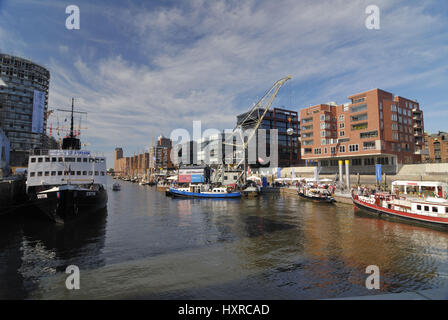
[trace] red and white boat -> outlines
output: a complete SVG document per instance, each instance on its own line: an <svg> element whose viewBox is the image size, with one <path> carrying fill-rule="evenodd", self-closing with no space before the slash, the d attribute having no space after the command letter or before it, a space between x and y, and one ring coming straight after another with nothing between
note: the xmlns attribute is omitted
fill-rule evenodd
<svg viewBox="0 0 448 320"><path fill-rule="evenodd" d="M384 214L405 219L435 224L448 226L448 184L443 182L403 181L394 181L392 184L392 189L391 193L377 193L370 195L363 195L359 192L354 191L352 195L354 205L358 208L378 215Z"/></svg>

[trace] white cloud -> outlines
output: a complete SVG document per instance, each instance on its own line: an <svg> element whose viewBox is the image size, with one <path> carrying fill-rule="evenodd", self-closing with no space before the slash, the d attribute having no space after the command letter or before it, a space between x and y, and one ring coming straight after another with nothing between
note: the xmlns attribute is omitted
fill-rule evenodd
<svg viewBox="0 0 448 320"><path fill-rule="evenodd" d="M446 59L448 48L444 42L440 42L434 51L434 44L440 39L447 39L446 23L443 17L427 14L424 5L407 5L405 1L375 1L381 10L381 30L367 30L364 25L366 1L251 1L197 1L169 8L161 8L151 11L133 8L125 11L108 8L107 15L112 21L123 25L129 47L136 48L146 61L137 63L121 55L103 52L95 63L90 57L78 56L71 63L63 64L56 59L51 61L50 68L52 74L50 100L50 105L68 104L70 96L80 97L79 108L89 111L87 138L97 141L110 151L116 146L131 146L126 151L131 152L150 144L151 137L160 133L168 135L172 129L180 127L190 129L193 120L203 120L204 127L233 128L237 113L247 110L257 95L261 96L275 81L289 74L293 76L291 87L297 86L299 94L302 86L311 81L323 83L297 99L298 107L313 103L320 103L376 87L388 89L408 83L446 80ZM64 45L58 48L65 53Z"/></svg>

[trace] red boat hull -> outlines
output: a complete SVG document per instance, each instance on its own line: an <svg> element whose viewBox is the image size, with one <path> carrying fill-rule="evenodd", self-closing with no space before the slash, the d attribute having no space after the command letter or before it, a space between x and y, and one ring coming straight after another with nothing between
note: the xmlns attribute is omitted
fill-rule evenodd
<svg viewBox="0 0 448 320"><path fill-rule="evenodd" d="M353 202L355 206L359 209L380 215L385 214L391 216L414 221L429 223L433 224L438 225L448 226L448 218L433 217L429 216L424 216L416 214L408 213L382 207L376 205L363 202L353 197Z"/></svg>

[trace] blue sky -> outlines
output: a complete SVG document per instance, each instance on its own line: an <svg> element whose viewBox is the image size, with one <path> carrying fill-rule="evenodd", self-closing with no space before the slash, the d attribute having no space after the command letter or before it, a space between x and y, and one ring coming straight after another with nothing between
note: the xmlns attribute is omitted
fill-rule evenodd
<svg viewBox="0 0 448 320"><path fill-rule="evenodd" d="M349 95L378 87L398 95L418 100L425 113L425 127L427 131L448 130L448 1L375 0L269 1L220 1L216 0L170 1L79 1L0 0L0 51L26 57L48 67L51 73L49 108L68 107L72 96L76 97L78 109L89 112L83 139L93 149L105 152L112 167L112 151L117 146L123 146L127 155L151 146L152 135L169 135L174 128L192 129L192 120L202 120L203 128L233 128L237 114L247 110L275 81L289 74L293 77L280 91L274 105L299 110L306 106L333 101L344 103ZM373 3L381 9L380 30L367 30L365 8ZM80 30L67 30L65 8L73 3L80 8Z"/></svg>

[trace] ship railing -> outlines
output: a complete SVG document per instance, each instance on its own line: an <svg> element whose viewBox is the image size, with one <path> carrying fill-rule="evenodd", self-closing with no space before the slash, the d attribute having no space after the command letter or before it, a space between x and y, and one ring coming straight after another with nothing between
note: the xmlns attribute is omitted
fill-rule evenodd
<svg viewBox="0 0 448 320"><path fill-rule="evenodd" d="M52 151L56 149L32 149L34 150L30 150L30 156L48 156L51 150ZM101 157L105 158L105 156L104 152L90 152L89 156L92 157ZM81 151L86 151L84 150L78 150ZM66 150L62 150L60 151L64 151Z"/></svg>

